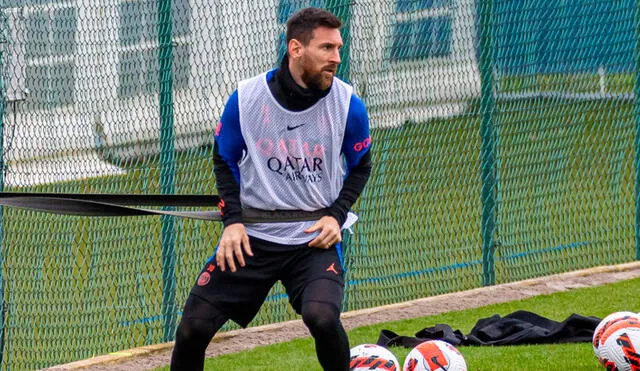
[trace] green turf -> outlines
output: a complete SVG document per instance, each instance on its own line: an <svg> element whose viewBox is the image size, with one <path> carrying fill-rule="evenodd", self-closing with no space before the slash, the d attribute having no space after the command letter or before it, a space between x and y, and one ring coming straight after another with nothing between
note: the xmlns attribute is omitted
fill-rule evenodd
<svg viewBox="0 0 640 371"><path fill-rule="evenodd" d="M160 217L128 218L88 218L55 215L5 208L2 221L5 301L12 304L6 308L5 362L18 368L35 369L111 352L164 341L163 292L171 291L176 319L205 259L211 254L221 231L219 223L175 219L175 278L163 283L162 224ZM595 266L628 262L635 259L635 110L631 102L618 100L583 101L539 98L498 102L495 108L496 151L495 270L497 284ZM476 288L482 286L482 236L481 119L483 107L472 101L464 115L435 119L394 128L372 130L374 170L368 185L354 209L361 216L346 244L347 283L344 310L374 307L428 296ZM160 162L158 158L118 161L128 174L38 187L32 190L43 192L160 193ZM175 167L176 194L215 194L210 148L199 148L177 155ZM297 318L289 307L282 286L276 285L255 321L255 326ZM68 345L74 352L59 351Z"/></svg>
<svg viewBox="0 0 640 371"><path fill-rule="evenodd" d="M505 315L517 310L527 310L558 321L562 321L573 313L602 318L612 312L621 310L640 311L640 303L634 299L640 296L640 279L633 279L602 286L577 289L510 302L486 306L469 310L449 312L439 315L378 324L356 328L348 332L351 345L376 342L381 330L388 329L401 335L412 336L421 329L440 323L447 324L467 334L479 319L489 317L495 314ZM473 347L459 347L467 362L468 370L481 371L512 371L603 370L594 355L590 342L577 344L562 344L515 346ZM206 359L205 370L256 370L266 371L289 370L321 370L316 359L311 338L306 338L273 345L260 347L248 351ZM391 349L402 363L410 349L392 347ZM156 370L168 370L167 366Z"/></svg>

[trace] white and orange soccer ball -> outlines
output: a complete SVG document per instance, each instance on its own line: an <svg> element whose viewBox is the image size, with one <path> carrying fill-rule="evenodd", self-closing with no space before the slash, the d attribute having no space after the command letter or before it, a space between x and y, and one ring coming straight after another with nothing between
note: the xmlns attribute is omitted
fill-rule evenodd
<svg viewBox="0 0 640 371"><path fill-rule="evenodd" d="M400 364L394 354L386 348L382 346L374 344L361 344L350 349L350 362L349 366L350 371L370 371L374 370L381 371L400 371Z"/></svg>
<svg viewBox="0 0 640 371"><path fill-rule="evenodd" d="M640 370L640 322L630 320L626 322L635 322L629 326L619 326L619 328L611 329L613 331L606 331L603 335L600 347L600 356L599 360L608 371L635 371ZM624 321L618 324L624 324Z"/></svg>
<svg viewBox="0 0 640 371"><path fill-rule="evenodd" d="M610 326L619 322L630 319L640 320L640 315L636 313L628 311L618 311L610 314L600 321L600 322L594 331L592 343L594 352L596 357L600 358L599 348L601 344L601 339L604 332L608 330Z"/></svg>
<svg viewBox="0 0 640 371"><path fill-rule="evenodd" d="M466 371L467 367L466 362L462 354L452 345L446 342L438 340L430 340L422 343L413 348L406 358L403 367L403 371Z"/></svg>

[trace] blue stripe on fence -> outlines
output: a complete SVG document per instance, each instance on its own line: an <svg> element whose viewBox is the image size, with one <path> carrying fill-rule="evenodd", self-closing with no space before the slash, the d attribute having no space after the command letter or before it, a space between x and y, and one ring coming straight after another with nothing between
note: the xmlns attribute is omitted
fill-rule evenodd
<svg viewBox="0 0 640 371"><path fill-rule="evenodd" d="M443 266L408 272L404 272L395 274L348 281L347 285L352 286L387 281L387 280L400 279L422 275L438 272L443 272L461 269L483 264L481 260L472 260L474 261L464 262ZM545 253L556 252L572 249L584 246L590 243L586 241L582 241L543 249L534 251L529 251L511 254L503 257L497 257L498 261L506 261L525 258L531 256ZM119 326L128 326L153 322L164 319L164 315L157 315L153 316L128 321L122 321ZM274 301L286 299L287 295L285 293L268 296L265 301ZM182 316L182 311L177 314Z"/></svg>

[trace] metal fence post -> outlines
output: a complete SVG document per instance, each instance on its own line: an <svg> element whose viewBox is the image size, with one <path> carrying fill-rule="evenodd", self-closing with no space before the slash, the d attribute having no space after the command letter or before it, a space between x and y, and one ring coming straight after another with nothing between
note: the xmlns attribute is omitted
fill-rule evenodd
<svg viewBox="0 0 640 371"><path fill-rule="evenodd" d="M172 0L158 0L158 44L159 48L158 55L159 69L158 73L159 91L161 169L160 184L162 194L175 194L175 187L174 121L173 100L173 82L172 61L173 57L172 28L173 17L172 10ZM173 340L176 321L175 296L175 218L168 216L162 216L162 279L163 285L162 312L164 320L164 342ZM168 207L164 209L172 209Z"/></svg>
<svg viewBox="0 0 640 371"><path fill-rule="evenodd" d="M482 205L482 238L483 242L482 251L483 285L487 286L495 284L495 269L494 262L495 248L494 243L496 206L495 201L496 171L494 142L495 138L494 121L495 99L494 95L493 56L493 26L492 22L493 16L493 0L481 0L478 9L480 42L479 47L479 60L481 84L481 143Z"/></svg>
<svg viewBox="0 0 640 371"><path fill-rule="evenodd" d="M4 12L0 16L0 192L4 191L4 126L5 105L7 100L6 88L4 81L4 72L5 70L3 54L4 49L8 42L5 32L7 26L5 21ZM5 312L6 310L4 290L3 260L4 256L4 208L0 206L0 369L2 365L5 343Z"/></svg>
<svg viewBox="0 0 640 371"><path fill-rule="evenodd" d="M635 5L634 21L635 25L635 41L634 54L635 67L634 92L635 114L635 212L636 216L635 223L635 259L640 261L640 0L636 0Z"/></svg>
<svg viewBox="0 0 640 371"><path fill-rule="evenodd" d="M340 18L343 23L341 30L341 35L344 44L341 50L341 62L338 67L337 74L342 79L349 82L350 76L350 67L351 23L351 0L328 0L325 5L327 9Z"/></svg>

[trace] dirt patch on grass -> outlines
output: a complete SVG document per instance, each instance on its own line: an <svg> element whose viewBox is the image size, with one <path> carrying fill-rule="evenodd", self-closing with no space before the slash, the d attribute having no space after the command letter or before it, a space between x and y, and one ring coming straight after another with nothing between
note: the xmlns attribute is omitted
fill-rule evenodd
<svg viewBox="0 0 640 371"><path fill-rule="evenodd" d="M528 298L533 296L586 287L601 285L640 277L640 261L621 265L600 267L523 281L475 289L467 291L442 295L381 307L344 313L342 317L344 326L347 330L362 326L395 320L415 318ZM310 336L301 320L295 320L282 323L226 332L217 335L207 350L207 358L223 354L239 352L261 346ZM169 364L172 342L155 346L139 348L46 369L50 371L58 370L125 371L149 370Z"/></svg>

